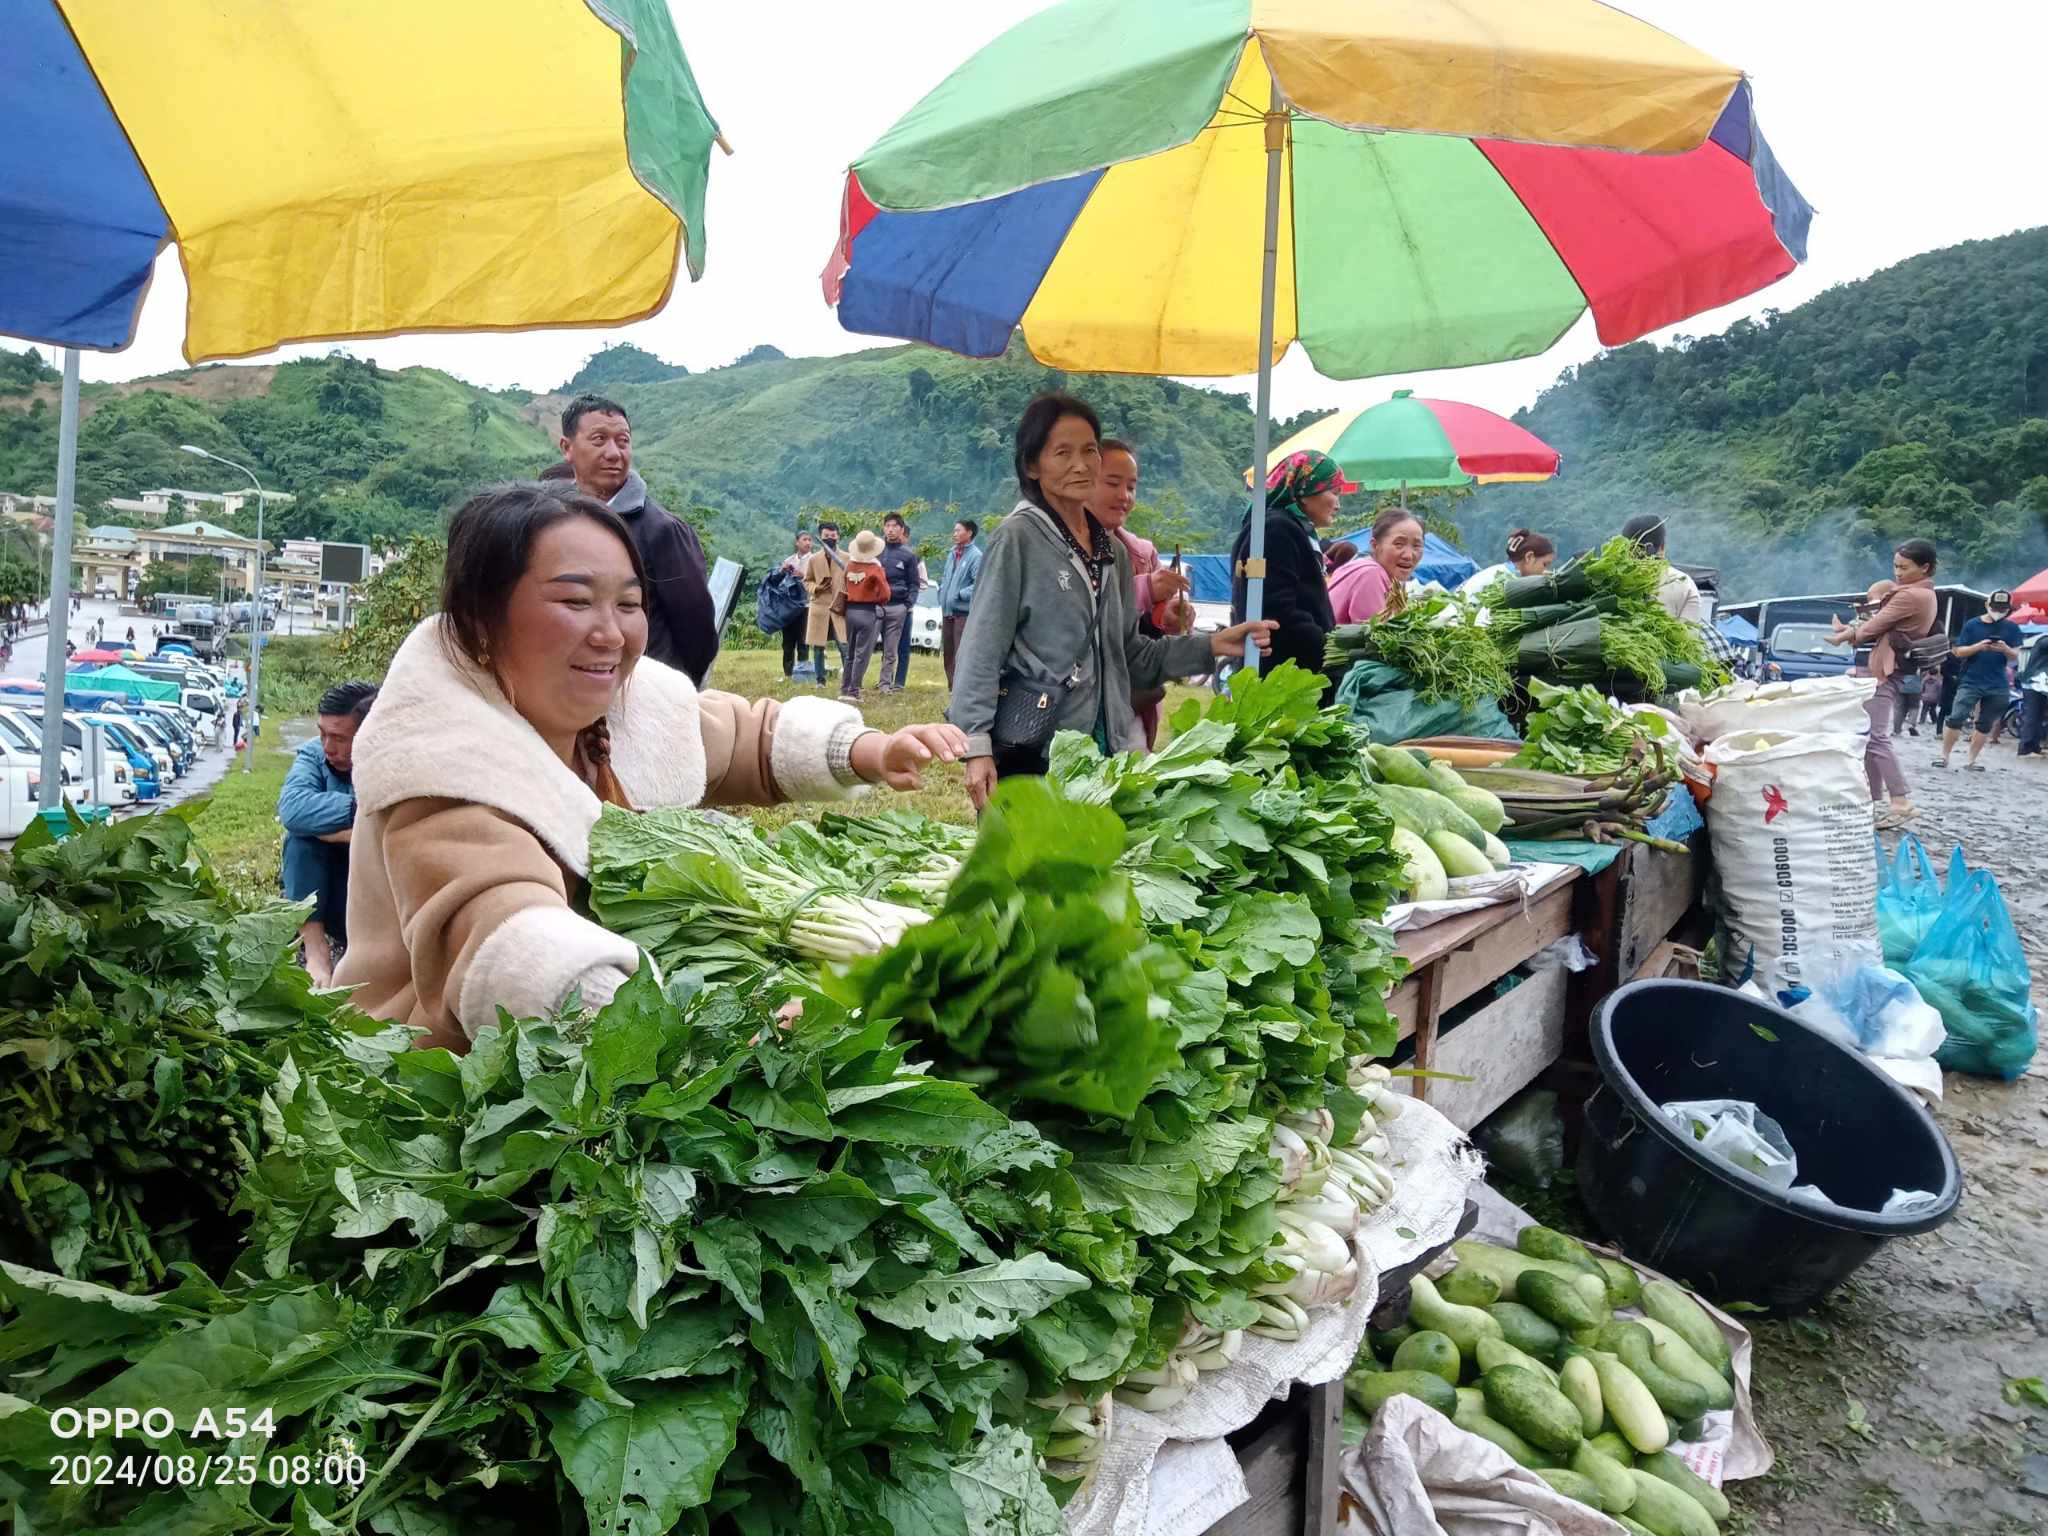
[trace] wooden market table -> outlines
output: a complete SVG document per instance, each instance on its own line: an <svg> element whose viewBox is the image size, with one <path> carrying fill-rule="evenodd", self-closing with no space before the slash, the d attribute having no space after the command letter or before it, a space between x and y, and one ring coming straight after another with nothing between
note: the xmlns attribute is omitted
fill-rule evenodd
<svg viewBox="0 0 2048 1536"><path fill-rule="evenodd" d="M1397 949L1411 970L1387 1000L1403 1042L1413 1041L1413 1067L1468 1079L1409 1078L1409 1090L1468 1131L1562 1059L1590 1071L1588 1020L1600 999L1639 975L1692 909L1699 894L1708 840L1695 832L1687 855L1675 855L1630 842L1607 868L1590 877L1577 868L1530 899L1505 903L1399 935ZM1537 973L1449 1028L1443 1021L1451 1011L1485 993L1550 943L1576 932L1596 959L1592 969L1575 973L1556 968Z"/></svg>

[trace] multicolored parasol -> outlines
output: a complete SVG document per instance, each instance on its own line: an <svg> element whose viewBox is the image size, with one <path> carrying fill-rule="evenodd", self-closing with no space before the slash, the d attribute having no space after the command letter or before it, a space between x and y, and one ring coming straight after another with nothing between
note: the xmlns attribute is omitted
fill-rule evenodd
<svg viewBox="0 0 2048 1536"><path fill-rule="evenodd" d="M822 280L845 328L995 357L1018 331L1039 361L1068 370L1216 376L1258 371L1253 463L1266 462L1271 363L1298 341L1320 372L1340 379L1492 362L1543 352L1590 308L1601 340L1614 345L1747 295L1788 274L1804 256L1811 212L1763 140L1741 72L1595 0L1067 0L1017 25L967 61L853 162L843 191L840 236ZM1259 612L1263 519L1254 519L1250 607Z"/></svg>
<svg viewBox="0 0 2048 1536"><path fill-rule="evenodd" d="M1379 405L1335 411L1310 425L1270 452L1269 467L1295 452L1312 449L1329 454L1362 489L1381 490L1540 482L1560 474L1561 454L1522 427L1485 409L1462 403L1418 397L1404 388Z"/></svg>

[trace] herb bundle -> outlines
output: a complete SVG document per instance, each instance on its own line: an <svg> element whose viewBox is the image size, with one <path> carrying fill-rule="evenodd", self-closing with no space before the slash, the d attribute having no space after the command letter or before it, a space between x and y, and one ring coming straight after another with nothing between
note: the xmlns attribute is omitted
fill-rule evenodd
<svg viewBox="0 0 2048 1536"><path fill-rule="evenodd" d="M1378 659L1408 675L1418 696L1428 701L1454 697L1469 708L1482 700L1495 701L1512 692L1513 678L1492 635L1475 622L1477 610L1454 598L1433 594L1381 615L1364 626L1339 626L1326 641L1326 658L1333 669L1360 659Z"/></svg>

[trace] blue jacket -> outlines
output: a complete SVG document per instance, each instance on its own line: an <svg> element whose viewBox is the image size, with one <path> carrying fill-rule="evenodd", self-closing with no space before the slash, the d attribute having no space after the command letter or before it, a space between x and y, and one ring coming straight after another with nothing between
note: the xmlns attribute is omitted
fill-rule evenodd
<svg viewBox="0 0 2048 1536"><path fill-rule="evenodd" d="M350 847L317 841L321 836L353 826L357 804L351 784L329 766L317 737L300 745L279 797L278 817L286 832L280 874L288 900L314 899L313 919L321 922L331 939L347 942L346 913Z"/></svg>
<svg viewBox="0 0 2048 1536"><path fill-rule="evenodd" d="M978 542L970 542L963 551L949 550L944 557L943 572L939 585L939 602L943 614L962 615L969 611L983 561L983 551Z"/></svg>
<svg viewBox="0 0 2048 1536"><path fill-rule="evenodd" d="M352 784L328 764L320 741L315 738L300 744L280 794L277 816L288 835L313 839L353 826L356 804Z"/></svg>

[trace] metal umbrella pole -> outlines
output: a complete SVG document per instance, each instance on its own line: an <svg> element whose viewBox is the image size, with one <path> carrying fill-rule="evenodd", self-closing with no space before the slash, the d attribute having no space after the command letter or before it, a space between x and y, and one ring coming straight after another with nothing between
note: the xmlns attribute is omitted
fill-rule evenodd
<svg viewBox="0 0 2048 1536"><path fill-rule="evenodd" d="M1263 584L1266 572L1265 547L1272 360L1277 294L1277 266L1282 157L1288 129L1288 114L1277 80L1272 86L1269 111L1264 120L1267 165L1263 260L1253 458L1257 504L1252 508L1245 572L1247 578L1245 619L1249 622L1262 619ZM1256 676L1261 666L1257 647L1247 643L1243 664Z"/></svg>
<svg viewBox="0 0 2048 1536"><path fill-rule="evenodd" d="M76 348L65 348L63 357L54 541L49 591L44 684L43 731L39 803L44 811L59 810L63 804L62 764L66 662L65 647L68 637L79 398L79 357Z"/></svg>
<svg viewBox="0 0 2048 1536"><path fill-rule="evenodd" d="M264 560L263 527L267 496L254 472L247 467L197 446L181 445L182 451L208 459L234 469L248 477L258 496L256 569L251 591L250 620L249 728L246 740L243 772L253 772L263 627L262 589Z"/></svg>

